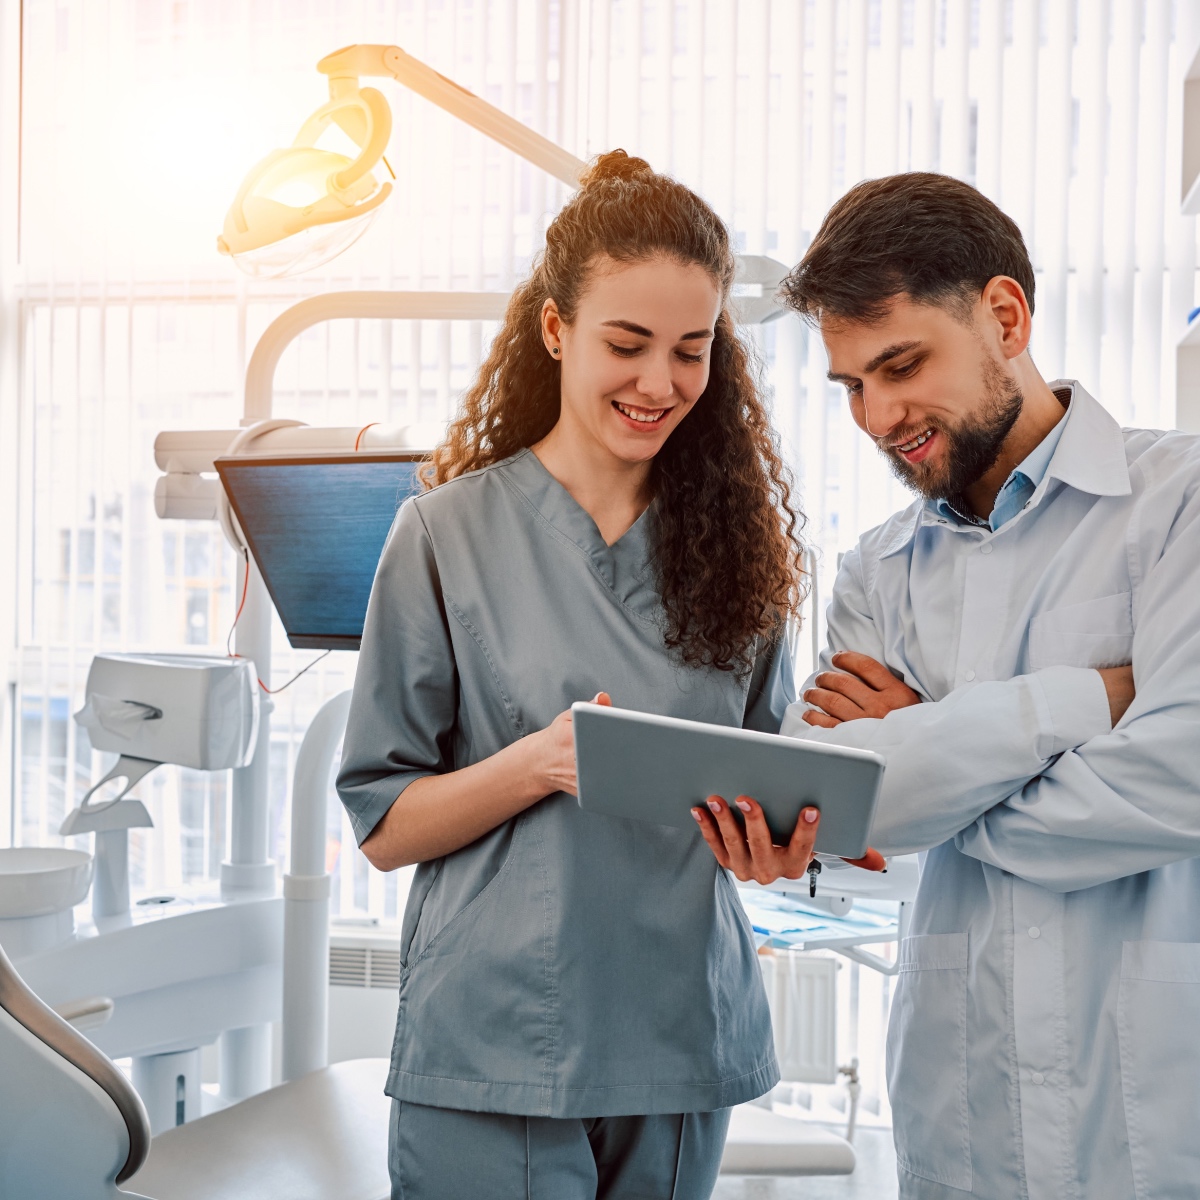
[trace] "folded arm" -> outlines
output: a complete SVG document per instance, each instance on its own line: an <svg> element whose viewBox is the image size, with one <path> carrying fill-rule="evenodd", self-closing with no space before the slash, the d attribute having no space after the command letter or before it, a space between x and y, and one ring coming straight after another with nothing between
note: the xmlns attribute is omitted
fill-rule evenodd
<svg viewBox="0 0 1200 1200"><path fill-rule="evenodd" d="M956 837L960 851L1048 888L1064 892L1089 887L1200 856L1200 630L1196 619L1197 565L1200 561L1200 503L1195 500L1180 513L1164 552L1146 576L1141 591L1133 644L1133 664L1138 696L1113 730L1063 754L1045 771L1018 790L1001 805L985 813Z"/></svg>
<svg viewBox="0 0 1200 1200"><path fill-rule="evenodd" d="M887 855L920 851L950 839L1041 774L1063 753L1112 728L1105 682L1094 669L1055 667L1005 681L985 682L960 687L941 700L905 705L883 716L844 721L828 728L814 722L811 706L800 702L790 708L781 729L785 734L882 753L888 762L872 832L872 845ZM886 664L887 656L879 629L870 613L857 550L846 556L829 610L829 643L820 663L821 673L834 669L833 655L852 649ZM804 689L812 689L816 674Z"/></svg>

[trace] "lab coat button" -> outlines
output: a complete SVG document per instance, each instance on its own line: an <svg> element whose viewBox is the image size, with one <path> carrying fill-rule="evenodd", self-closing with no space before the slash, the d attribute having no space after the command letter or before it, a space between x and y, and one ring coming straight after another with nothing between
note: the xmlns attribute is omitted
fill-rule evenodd
<svg viewBox="0 0 1200 1200"><path fill-rule="evenodd" d="M1036 939L1040 937L1040 929L1035 926L1028 929L1028 936L1033 939Z"/></svg>
<svg viewBox="0 0 1200 1200"><path fill-rule="evenodd" d="M993 547L991 543L985 543L980 548L981 554L986 555L992 553Z"/></svg>
<svg viewBox="0 0 1200 1200"><path fill-rule="evenodd" d="M972 669L969 669L965 672L964 679L969 682L974 680L976 676L976 672Z"/></svg>
<svg viewBox="0 0 1200 1200"><path fill-rule="evenodd" d="M1043 1074L1035 1071L1031 1074L1031 1079L1034 1084L1040 1086L1045 1082L1045 1078Z"/></svg>

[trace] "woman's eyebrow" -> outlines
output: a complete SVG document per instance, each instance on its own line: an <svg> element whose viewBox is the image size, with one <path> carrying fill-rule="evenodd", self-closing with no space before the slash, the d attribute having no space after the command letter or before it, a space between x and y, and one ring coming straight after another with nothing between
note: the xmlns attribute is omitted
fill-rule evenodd
<svg viewBox="0 0 1200 1200"><path fill-rule="evenodd" d="M636 335L649 338L654 336L652 331L635 323L629 321L618 319L602 322L602 326L618 328Z"/></svg>
<svg viewBox="0 0 1200 1200"><path fill-rule="evenodd" d="M651 330L632 322L619 319L602 322L603 327L614 327L642 337L650 338L654 336ZM715 335L711 329L705 329L687 333L681 336L678 341L686 341L711 338Z"/></svg>

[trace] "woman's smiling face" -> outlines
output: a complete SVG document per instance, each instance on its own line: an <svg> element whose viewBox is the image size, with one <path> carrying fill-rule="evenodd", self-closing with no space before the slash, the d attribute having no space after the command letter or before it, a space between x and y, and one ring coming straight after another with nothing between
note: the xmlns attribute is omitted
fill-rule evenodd
<svg viewBox="0 0 1200 1200"><path fill-rule="evenodd" d="M574 436L583 436L626 464L651 461L703 393L709 380L710 352L722 300L717 284L703 268L664 257L626 264L603 260L590 266L588 283L570 325L564 323L552 299L546 302L541 316L546 347L561 362L561 421Z"/></svg>

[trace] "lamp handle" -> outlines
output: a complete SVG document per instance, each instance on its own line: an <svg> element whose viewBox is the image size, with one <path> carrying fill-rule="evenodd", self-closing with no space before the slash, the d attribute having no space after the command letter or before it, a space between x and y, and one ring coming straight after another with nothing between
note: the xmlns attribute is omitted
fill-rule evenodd
<svg viewBox="0 0 1200 1200"><path fill-rule="evenodd" d="M331 99L306 120L293 142L293 146L314 146L331 121L335 122L359 148L359 154L349 166L329 177L329 185L344 203L354 203L354 199L341 194L347 192L378 163L386 150L392 128L391 112L384 95L374 88L359 88L355 78L341 75L330 78Z"/></svg>
<svg viewBox="0 0 1200 1200"><path fill-rule="evenodd" d="M331 93L334 81L362 76L390 76L410 89L485 134L572 188L578 188L585 162L396 46L362 44L350 46L329 55L318 63L318 70L331 77Z"/></svg>
<svg viewBox="0 0 1200 1200"><path fill-rule="evenodd" d="M391 112L384 95L374 88L360 88L357 94L358 110L365 115L366 125L365 138L359 142L361 152L351 165L330 178L330 186L336 192L347 191L379 162L387 148L392 128ZM348 110L336 111L331 116L349 135L353 136L345 123L345 118L350 115Z"/></svg>

